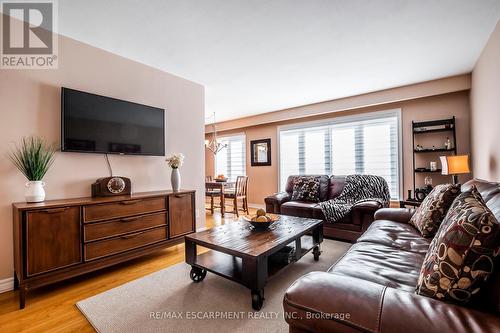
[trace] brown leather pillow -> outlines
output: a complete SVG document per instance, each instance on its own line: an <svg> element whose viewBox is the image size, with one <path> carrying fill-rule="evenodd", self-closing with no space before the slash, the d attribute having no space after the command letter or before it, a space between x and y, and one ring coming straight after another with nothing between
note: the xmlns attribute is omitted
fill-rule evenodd
<svg viewBox="0 0 500 333"><path fill-rule="evenodd" d="M416 227L424 237L433 237L438 229L452 203L460 192L460 185L445 184L438 185L427 195L410 220L409 223Z"/></svg>
<svg viewBox="0 0 500 333"><path fill-rule="evenodd" d="M460 194L453 203L430 246L423 263L416 289L417 294L459 304L466 304L477 293L494 271L496 258L500 251L500 226L494 215L487 207L476 188L472 187L470 191Z"/></svg>

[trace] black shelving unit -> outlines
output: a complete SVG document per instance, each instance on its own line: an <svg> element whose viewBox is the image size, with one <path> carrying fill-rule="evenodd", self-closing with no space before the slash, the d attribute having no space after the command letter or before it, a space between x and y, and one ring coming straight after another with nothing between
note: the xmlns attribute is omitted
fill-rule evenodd
<svg viewBox="0 0 500 333"><path fill-rule="evenodd" d="M428 169L418 169L418 168L413 171L416 173L439 173L443 170L441 169L432 170Z"/></svg>
<svg viewBox="0 0 500 333"><path fill-rule="evenodd" d="M415 195L417 175L425 176L426 173L441 173L441 169L438 169L432 172L429 168L421 169L421 167L416 165L416 156L420 154L434 154L441 153L435 157L439 160L439 155L447 154L456 155L457 153L456 130L456 124L455 117L451 117L453 118L426 121L412 122L413 164L413 195ZM415 144L416 138L432 133L439 133L441 132L447 135L450 139L452 145L451 149L443 148L446 136L444 136L442 142L435 145L436 148L425 147L421 150L417 150Z"/></svg>
<svg viewBox="0 0 500 333"><path fill-rule="evenodd" d="M427 153L444 152L452 152L456 150L454 149L449 149L439 148L437 149L428 149L418 150L414 150L414 153Z"/></svg>

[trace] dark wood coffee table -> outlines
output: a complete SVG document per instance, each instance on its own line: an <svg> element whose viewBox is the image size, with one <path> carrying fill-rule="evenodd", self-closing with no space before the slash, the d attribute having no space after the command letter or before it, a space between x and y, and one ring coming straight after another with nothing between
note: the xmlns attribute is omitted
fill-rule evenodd
<svg viewBox="0 0 500 333"><path fill-rule="evenodd" d="M292 262L297 261L308 252L312 250L316 262L321 254L320 244L323 240L322 220L295 217L282 215L279 221L272 224L270 228L262 231L255 229L248 223L243 221L230 223L185 236L186 263L192 266L190 277L195 282L199 282L204 279L208 271L248 287L251 291L252 307L256 310L260 310L263 304L264 296L264 288L268 278L290 263L276 263L272 261L268 261L268 257L290 244L294 244L296 249ZM213 250L201 254L197 254L197 245Z"/></svg>

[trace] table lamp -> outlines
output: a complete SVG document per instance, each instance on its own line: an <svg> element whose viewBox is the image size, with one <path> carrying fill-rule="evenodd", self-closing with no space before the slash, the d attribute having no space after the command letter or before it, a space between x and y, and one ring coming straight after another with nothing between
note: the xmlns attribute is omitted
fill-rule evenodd
<svg viewBox="0 0 500 333"><path fill-rule="evenodd" d="M468 162L469 156L467 155L453 155L449 156L440 156L442 167L442 175L452 175L453 184L458 184L458 174L465 174L470 173L469 164L469 160Z"/></svg>

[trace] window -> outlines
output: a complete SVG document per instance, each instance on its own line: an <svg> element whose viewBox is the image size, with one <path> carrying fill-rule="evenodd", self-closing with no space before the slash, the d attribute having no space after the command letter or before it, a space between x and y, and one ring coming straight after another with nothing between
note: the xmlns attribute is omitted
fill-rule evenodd
<svg viewBox="0 0 500 333"><path fill-rule="evenodd" d="M388 183L392 198L396 200L399 196L399 179L400 175L399 162L399 126L400 110L394 110L353 117L344 117L326 121L288 126L279 129L280 167L280 189L284 190L288 176L294 174L323 174L344 175L357 173L362 174L372 174L384 177Z"/></svg>
<svg viewBox="0 0 500 333"><path fill-rule="evenodd" d="M216 154L215 163L215 167L216 175L222 174L231 181L235 181L237 176L246 175L246 170L245 135L237 135L233 136L219 137L217 141L228 146Z"/></svg>

